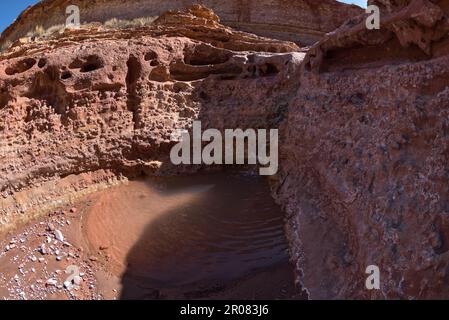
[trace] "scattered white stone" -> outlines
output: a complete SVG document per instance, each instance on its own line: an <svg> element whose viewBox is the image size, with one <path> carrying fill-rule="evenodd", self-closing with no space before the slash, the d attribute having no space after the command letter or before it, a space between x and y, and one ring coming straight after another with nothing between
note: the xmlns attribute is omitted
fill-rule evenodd
<svg viewBox="0 0 449 320"><path fill-rule="evenodd" d="M50 279L48 279L46 283L47 285L52 286L56 286L57 284L57 280L52 278Z"/></svg>
<svg viewBox="0 0 449 320"><path fill-rule="evenodd" d="M72 287L72 283L68 281L65 281L63 285L64 285L64 288L69 289Z"/></svg>
<svg viewBox="0 0 449 320"><path fill-rule="evenodd" d="M39 247L38 251L43 255L46 255L48 253L47 248L45 244L43 244Z"/></svg>
<svg viewBox="0 0 449 320"><path fill-rule="evenodd" d="M56 239L59 241L64 242L64 237L61 231L59 230L55 230L54 234Z"/></svg>
<svg viewBox="0 0 449 320"><path fill-rule="evenodd" d="M57 261L61 261L62 259L62 257L61 256L57 256L56 259Z"/></svg>
<svg viewBox="0 0 449 320"><path fill-rule="evenodd" d="M80 276L75 276L73 279L73 283L78 286L80 286L83 280L82 279Z"/></svg>

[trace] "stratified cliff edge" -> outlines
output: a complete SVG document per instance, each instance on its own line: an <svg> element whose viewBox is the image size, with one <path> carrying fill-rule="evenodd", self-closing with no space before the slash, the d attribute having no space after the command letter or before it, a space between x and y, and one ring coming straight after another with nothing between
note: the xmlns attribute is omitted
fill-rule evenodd
<svg viewBox="0 0 449 320"><path fill-rule="evenodd" d="M364 16L353 19L312 48L304 60L297 97L290 107L288 119L283 125L284 139L282 145L282 176L276 192L289 213L288 233L293 247L292 253L297 263L298 277L313 299L334 298L449 298L449 195L448 190L449 168L449 54L449 8L446 1L392 1L370 1L381 7L381 29L377 31L366 30ZM381 290L368 291L365 287L365 268L370 265L378 265L381 272Z"/></svg>
<svg viewBox="0 0 449 320"><path fill-rule="evenodd" d="M257 1L251 0L170 0L166 1L152 0L44 0L27 10L8 28L4 31L0 38L0 45L8 41L12 42L25 35L39 25L47 29L55 25L64 24L66 17L66 7L70 5L79 5L82 23L93 22L104 22L112 18L129 19L152 16L157 16L169 10L178 10L199 3L212 9L222 19L223 24L258 35L286 40L307 45L312 44L320 39L325 33L333 30L342 24L347 19L361 13L362 9L353 5L348 5L332 0L261 0Z"/></svg>

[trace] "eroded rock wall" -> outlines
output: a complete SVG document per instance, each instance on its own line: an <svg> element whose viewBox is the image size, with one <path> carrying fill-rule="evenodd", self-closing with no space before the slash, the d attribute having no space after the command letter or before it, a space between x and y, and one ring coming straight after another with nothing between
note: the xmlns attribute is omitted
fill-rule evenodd
<svg viewBox="0 0 449 320"><path fill-rule="evenodd" d="M46 29L56 25L64 24L66 19L65 9L69 5L78 5L80 9L82 22L104 22L112 18L129 19L151 16L157 16L169 10L179 10L193 4L200 3L214 10L222 19L224 24L263 36L267 36L309 45L317 41L327 32L334 30L346 20L361 13L361 8L351 5L346 5L333 0L274 0L263 0L259 1L249 0L200 0L171 0L167 1L151 0L134 0L130 1L118 0L44 0L24 12L11 27L5 30L0 38L0 45L7 41L13 42L19 38L24 36L30 31L34 30L37 25L41 25Z"/></svg>
<svg viewBox="0 0 449 320"><path fill-rule="evenodd" d="M219 24L218 19L209 9L195 5L190 11L163 14L153 26L135 29L117 30L85 29L68 31L49 40L32 43L16 47L0 57L0 229L10 226L56 201L66 201L66 194L83 194L94 184L100 186L118 182L122 175L128 176L172 170L168 156L173 143L171 134L178 129L189 128L193 120L200 119L205 128L270 128L279 124L285 114L287 98L296 89L288 77L299 65L304 55L294 43L268 39L232 30ZM82 175L96 173L92 183L80 183L76 177L89 180Z"/></svg>
<svg viewBox="0 0 449 320"><path fill-rule="evenodd" d="M447 1L385 1L373 1L382 5L380 31L366 30L364 15L356 18L323 40L309 51L303 63L298 94L289 109L288 119L283 125L282 157L281 164L282 170L277 192L289 215L288 233L292 246L292 255L297 263L298 278L313 299L358 298L386 299L448 298L449 258L449 209L448 205L449 149L449 64L447 27L449 12ZM365 287L366 269L370 264L379 266L381 273L381 289L369 291Z"/></svg>

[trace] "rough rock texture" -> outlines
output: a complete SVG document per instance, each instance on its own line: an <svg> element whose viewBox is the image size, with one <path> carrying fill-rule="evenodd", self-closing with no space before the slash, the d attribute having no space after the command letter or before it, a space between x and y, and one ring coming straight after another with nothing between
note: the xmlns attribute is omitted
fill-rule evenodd
<svg viewBox="0 0 449 320"><path fill-rule="evenodd" d="M449 199L448 195L449 161L449 44L448 29L449 7L447 1L384 1L371 1L381 6L381 31L367 31L364 16L353 19L312 48L303 63L298 94L290 106L288 119L283 125L281 174L277 194L289 214L288 231L292 246L292 255L297 263L298 277L312 299L337 298L449 298ZM378 265L381 272L381 290L365 290L365 270L368 265Z"/></svg>
<svg viewBox="0 0 449 320"><path fill-rule="evenodd" d="M75 198L79 195L118 181L121 175L132 176L142 172L155 173L161 170L170 170L169 151L173 144L172 133L177 129L188 128L194 119L201 119L204 127L223 128L270 128L279 124L286 110L288 98L296 88L288 78L305 56L294 43L271 40L232 30L219 24L217 16L210 10L200 6L193 6L189 11L163 14L154 26L114 31L95 29L68 30L63 34L49 40L35 42L15 47L0 57L0 230L13 225L20 219L30 218L32 213L37 213Z"/></svg>
<svg viewBox="0 0 449 320"><path fill-rule="evenodd" d="M274 180L274 193L288 214L287 231L300 282L312 299L355 298L449 298L449 200L448 196L449 156L449 41L448 32L449 6L446 1L414 0L379 0L370 2L381 7L381 31L365 29L365 15L353 18L312 47L306 57L295 44L256 37L220 26L214 13L197 6L189 11L163 14L153 27L108 32L98 29L71 31L48 41L19 45L0 57L0 124L1 180L0 221L3 228L52 200L64 203L66 194L74 194L118 182L121 173L130 176L144 172L156 173L170 168L166 157L172 143L171 134L175 128L189 127L192 120L199 117L208 128L267 128L281 125L281 172ZM36 9L61 2L45 2L27 13L4 36L14 37L27 28L24 17L46 17ZM368 291L365 287L367 265L378 265L381 272L381 290ZM101 16L99 9L91 14ZM38 191L40 197L30 197Z"/></svg>
<svg viewBox="0 0 449 320"><path fill-rule="evenodd" d="M346 20L361 13L362 9L356 6L343 4L333 0L289 0L261 0L257 1L247 0L171 0L167 1L153 0L126 0L44 0L24 12L10 28L6 29L0 38L0 45L7 41L13 42L35 29L36 25L41 25L46 29L54 25L64 24L66 19L65 11L68 5L79 5L82 22L104 22L112 18L129 19L150 16L157 16L169 10L179 10L193 4L200 3L214 10L223 20L224 24L249 32L264 36L287 40L308 45L317 41L327 32L334 30Z"/></svg>

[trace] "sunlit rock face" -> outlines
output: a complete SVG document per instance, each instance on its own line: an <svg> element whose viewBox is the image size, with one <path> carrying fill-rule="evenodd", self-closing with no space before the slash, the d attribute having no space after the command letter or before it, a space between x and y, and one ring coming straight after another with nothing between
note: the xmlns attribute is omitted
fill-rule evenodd
<svg viewBox="0 0 449 320"><path fill-rule="evenodd" d="M151 26L120 30L107 30L94 27L70 30L46 39L15 46L0 56L0 184L0 224L5 228L81 195L118 182L122 175L133 177L143 173L154 174L179 170L171 166L169 154L174 142L171 135L179 129L189 129L195 119L201 120L204 128L276 128L284 117L289 100L296 90L296 84L291 78L305 55L295 43L269 39L234 30L219 23L219 18L210 9L195 5L188 10L163 14Z"/></svg>
<svg viewBox="0 0 449 320"><path fill-rule="evenodd" d="M246 0L202 0L202 4L214 10L217 15L221 17L223 24L234 27L240 30L263 36L296 42L305 45L309 45L317 41L326 33L335 29L349 18L361 13L362 9L353 5L348 5L332 0L293 0L289 1L273 0L250 1ZM24 12L10 28L6 29L0 38L0 45L7 41L13 42L36 28L36 25L42 25L45 29L65 23L67 6L75 4L79 6L82 22L104 22L113 18L124 19L131 19L143 17L158 16L169 10L180 10L199 2L195 0L172 0L168 1L152 0L133 0L129 1L117 0L79 0L75 2L67 0L44 0Z"/></svg>

